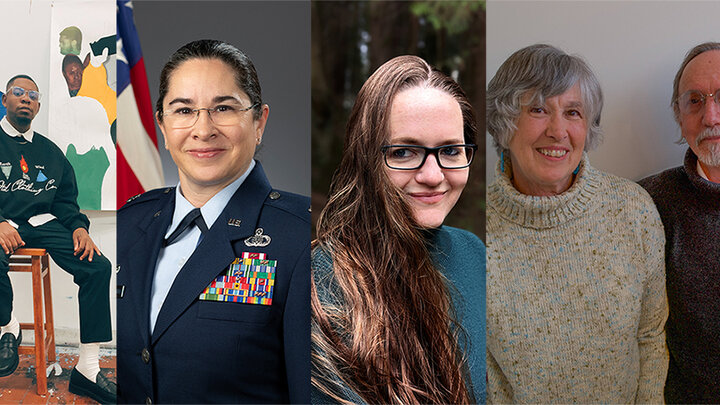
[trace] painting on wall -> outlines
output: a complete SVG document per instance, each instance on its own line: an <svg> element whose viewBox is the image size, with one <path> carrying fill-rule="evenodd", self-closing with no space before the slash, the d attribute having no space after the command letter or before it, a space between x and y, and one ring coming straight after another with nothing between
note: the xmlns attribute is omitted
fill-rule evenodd
<svg viewBox="0 0 720 405"><path fill-rule="evenodd" d="M115 210L116 160L115 146L116 110L116 68L115 4L111 2L61 2L54 3L51 18L49 68L49 126L53 132L53 141L65 154L75 171L79 191L78 203L82 209L101 210Z"/></svg>

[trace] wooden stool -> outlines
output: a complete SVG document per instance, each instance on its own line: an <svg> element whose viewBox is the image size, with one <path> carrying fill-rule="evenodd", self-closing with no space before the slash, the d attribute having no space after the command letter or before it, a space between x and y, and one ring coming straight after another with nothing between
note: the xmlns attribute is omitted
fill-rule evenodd
<svg viewBox="0 0 720 405"><path fill-rule="evenodd" d="M19 346L19 354L31 354L35 356L36 366L37 394L42 395L47 395L47 378L46 371L47 363L56 361L54 329L54 322L52 306L49 257L45 249L19 248L9 259L9 271L24 272L31 272L32 282L34 323L20 323L21 329L34 330L35 341L34 346Z"/></svg>

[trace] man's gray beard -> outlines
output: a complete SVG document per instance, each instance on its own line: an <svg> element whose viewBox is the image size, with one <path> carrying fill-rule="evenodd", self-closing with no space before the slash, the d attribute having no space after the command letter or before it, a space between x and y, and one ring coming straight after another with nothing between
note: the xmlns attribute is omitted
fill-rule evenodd
<svg viewBox="0 0 720 405"><path fill-rule="evenodd" d="M706 128L702 131L700 133L696 139L696 148L698 151L698 159L705 165L713 167L720 167L720 143L714 142L701 144L701 141L706 138L720 136L720 126L716 126L711 128Z"/></svg>

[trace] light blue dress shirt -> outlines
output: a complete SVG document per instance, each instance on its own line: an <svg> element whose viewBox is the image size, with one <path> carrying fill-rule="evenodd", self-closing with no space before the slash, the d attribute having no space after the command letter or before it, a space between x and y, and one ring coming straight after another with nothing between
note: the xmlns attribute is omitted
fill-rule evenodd
<svg viewBox="0 0 720 405"><path fill-rule="evenodd" d="M152 333L160 310L177 275L195 250L200 241L201 233L198 227L193 224L171 245L160 249L156 265L151 294L150 319L150 332ZM253 159L246 172L211 198L200 208L202 216L209 230L211 228L230 200L255 166L255 162ZM172 222L165 235L165 239L175 230L186 215L195 208L182 194L180 184L176 188L175 204Z"/></svg>

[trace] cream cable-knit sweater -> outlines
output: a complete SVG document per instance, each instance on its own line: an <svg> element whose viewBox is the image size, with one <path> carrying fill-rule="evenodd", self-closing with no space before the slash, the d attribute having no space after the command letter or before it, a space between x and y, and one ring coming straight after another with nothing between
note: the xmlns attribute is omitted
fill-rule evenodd
<svg viewBox="0 0 720 405"><path fill-rule="evenodd" d="M665 287L663 227L653 202L645 191L637 184L591 168L585 155L574 184L563 194L551 197L534 197L519 193L511 183L512 167L506 158L504 173L497 169L497 181L489 187L487 221L487 343L488 403L662 403L668 360L664 329L668 311Z"/></svg>

